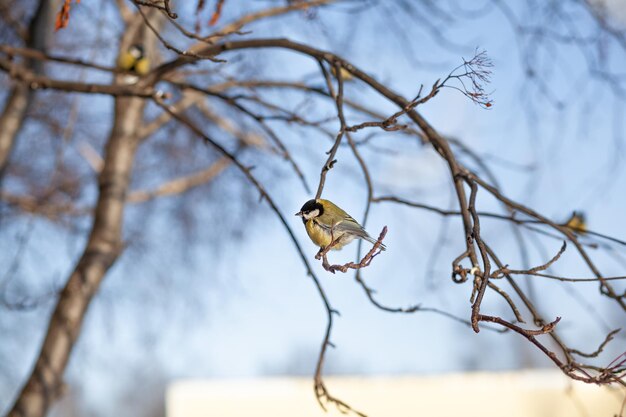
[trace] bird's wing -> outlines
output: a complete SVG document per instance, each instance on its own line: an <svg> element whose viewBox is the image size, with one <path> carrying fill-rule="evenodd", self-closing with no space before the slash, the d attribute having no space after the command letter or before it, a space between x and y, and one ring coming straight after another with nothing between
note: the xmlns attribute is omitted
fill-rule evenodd
<svg viewBox="0 0 626 417"><path fill-rule="evenodd" d="M338 232L347 232L363 238L369 238L369 235L361 225L357 222L352 217L348 216L343 220L335 225L332 229Z"/></svg>
<svg viewBox="0 0 626 417"><path fill-rule="evenodd" d="M350 217L340 222L334 226L333 230L340 232L346 232L352 234L369 242L373 244L377 243L376 239L371 237L360 224ZM380 245L381 250L386 250L386 246L382 242Z"/></svg>
<svg viewBox="0 0 626 417"><path fill-rule="evenodd" d="M309 220L311 221L321 228L328 232L332 231L331 230L331 227L320 221L314 218L315 219Z"/></svg>

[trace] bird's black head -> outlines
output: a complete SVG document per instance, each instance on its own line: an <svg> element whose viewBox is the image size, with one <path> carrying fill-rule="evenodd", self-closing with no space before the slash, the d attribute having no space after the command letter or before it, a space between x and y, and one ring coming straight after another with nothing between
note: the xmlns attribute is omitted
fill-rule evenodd
<svg viewBox="0 0 626 417"><path fill-rule="evenodd" d="M321 216L324 212L324 208L322 204L314 199L313 199L306 202L302 207L300 211L295 215L302 217L303 223L310 219Z"/></svg>

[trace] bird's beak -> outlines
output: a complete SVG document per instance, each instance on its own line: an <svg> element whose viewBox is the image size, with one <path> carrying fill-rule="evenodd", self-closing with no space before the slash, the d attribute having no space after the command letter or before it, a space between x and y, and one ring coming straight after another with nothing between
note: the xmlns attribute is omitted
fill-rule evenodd
<svg viewBox="0 0 626 417"><path fill-rule="evenodd" d="M299 212L294 215L297 216L302 217L303 215L302 211Z"/></svg>

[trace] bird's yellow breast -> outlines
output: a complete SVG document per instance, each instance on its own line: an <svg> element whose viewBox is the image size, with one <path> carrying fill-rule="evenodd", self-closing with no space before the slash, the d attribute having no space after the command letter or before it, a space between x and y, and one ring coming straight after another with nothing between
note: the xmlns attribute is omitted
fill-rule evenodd
<svg viewBox="0 0 626 417"><path fill-rule="evenodd" d="M577 216L573 216L566 224L566 227L583 234L587 231L587 228L585 222L581 218Z"/></svg>
<svg viewBox="0 0 626 417"><path fill-rule="evenodd" d="M118 67L122 69L127 71L132 69L136 62L136 60L130 53L126 52L124 52L119 56L118 61Z"/></svg>
<svg viewBox="0 0 626 417"><path fill-rule="evenodd" d="M134 67L135 72L141 75L144 75L148 73L150 69L150 64L147 58L141 58L141 59L137 61Z"/></svg>
<svg viewBox="0 0 626 417"><path fill-rule="evenodd" d="M341 76L344 81L350 81L354 78L352 74L349 71L342 67L340 67L340 71L339 72ZM331 71L334 76L337 77L336 69L334 65L332 66L331 67Z"/></svg>
<svg viewBox="0 0 626 417"><path fill-rule="evenodd" d="M343 234L340 233L332 236L330 232L323 228L313 219L306 220L305 226L307 233L314 244L322 248L326 247L332 242L333 238L336 240ZM342 248L347 243L342 240L335 243L332 248L334 250L338 250Z"/></svg>
<svg viewBox="0 0 626 417"><path fill-rule="evenodd" d="M331 243L331 237L330 233L328 233L312 219L306 220L305 226L307 233L314 244L320 247L325 247Z"/></svg>

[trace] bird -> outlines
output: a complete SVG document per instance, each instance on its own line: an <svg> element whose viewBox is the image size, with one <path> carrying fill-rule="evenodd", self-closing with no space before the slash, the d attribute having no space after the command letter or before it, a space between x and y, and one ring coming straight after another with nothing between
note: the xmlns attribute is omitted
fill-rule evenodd
<svg viewBox="0 0 626 417"><path fill-rule="evenodd" d="M345 81L350 81L354 79L354 77L346 68L342 67L341 66L339 72L344 82ZM331 66L331 71L333 75L337 78L337 74L335 66Z"/></svg>
<svg viewBox="0 0 626 417"><path fill-rule="evenodd" d="M574 211L570 217L562 225L572 230L581 234L585 234L587 232L587 228L586 217L584 213L580 212Z"/></svg>
<svg viewBox="0 0 626 417"><path fill-rule="evenodd" d="M123 70L134 73L138 75L144 75L148 73L150 69L150 62L146 56L142 45L138 44L132 44L127 50L120 54L118 61L118 67Z"/></svg>
<svg viewBox="0 0 626 417"><path fill-rule="evenodd" d="M308 235L314 244L320 247L321 250L327 247L334 242L331 249L338 250L342 248L356 238L362 239L374 244L379 242L370 236L366 231L356 220L343 210L329 200L321 199L311 199L304 204L299 212L294 215L301 217ZM386 250L386 246L381 243L380 250Z"/></svg>

